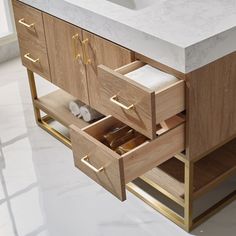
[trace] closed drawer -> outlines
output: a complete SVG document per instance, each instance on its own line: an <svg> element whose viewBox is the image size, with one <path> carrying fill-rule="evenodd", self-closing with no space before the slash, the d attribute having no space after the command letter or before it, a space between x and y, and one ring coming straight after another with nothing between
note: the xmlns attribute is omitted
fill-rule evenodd
<svg viewBox="0 0 236 236"><path fill-rule="evenodd" d="M153 91L130 79L124 75L139 68L146 64L140 61L136 61L116 70L113 70L103 65L98 66L98 76L100 87L101 99L101 103L107 111L107 113L112 115L121 121L127 124L133 128L151 139L156 138L157 124L185 110L185 84L184 80L180 80L158 91Z"/></svg>
<svg viewBox="0 0 236 236"><path fill-rule="evenodd" d="M41 11L37 10L22 3L16 0L13 0L13 5L15 20L16 27L19 40L19 42L20 46L22 42L27 43L28 47L33 47L41 50L46 52L45 35L44 31L43 20Z"/></svg>
<svg viewBox="0 0 236 236"><path fill-rule="evenodd" d="M20 52L21 56L22 64L30 70L38 74L44 78L50 81L50 75L48 59L47 55L48 54L43 51L33 47L29 47L24 43L20 45Z"/></svg>
<svg viewBox="0 0 236 236"><path fill-rule="evenodd" d="M126 194L125 192L126 184L175 155L185 149L185 126L184 119L178 116L173 117L165 122L165 128L158 127L159 136L153 141L148 140L132 150L122 155L118 154L107 146L102 143L103 137L110 129L118 126L121 122L113 117L109 116L81 130L77 127L73 125L70 126L70 135L72 142L72 146L74 157L75 166L122 201L126 200Z"/></svg>

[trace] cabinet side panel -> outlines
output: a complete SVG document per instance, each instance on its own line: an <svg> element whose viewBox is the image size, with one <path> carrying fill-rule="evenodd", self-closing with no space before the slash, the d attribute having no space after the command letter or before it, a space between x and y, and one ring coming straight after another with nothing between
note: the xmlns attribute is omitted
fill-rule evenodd
<svg viewBox="0 0 236 236"><path fill-rule="evenodd" d="M231 54L226 56L197 70L192 72L187 75L187 149L188 159L194 159L199 158L220 146L231 139L236 135L236 53Z"/></svg>

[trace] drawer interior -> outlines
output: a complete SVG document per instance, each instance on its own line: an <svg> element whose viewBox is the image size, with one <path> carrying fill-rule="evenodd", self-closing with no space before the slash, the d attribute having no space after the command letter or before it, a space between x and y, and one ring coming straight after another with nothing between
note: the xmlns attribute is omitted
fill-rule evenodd
<svg viewBox="0 0 236 236"><path fill-rule="evenodd" d="M134 142L136 145L127 145L130 141L124 140L125 144L115 142L117 146L115 147L104 141L107 141L107 136L105 136L118 127L122 127L126 125L112 116L108 116L86 127L81 130L74 125L70 125L70 133L74 158L75 166L122 201L126 199L125 192L126 184L147 172L148 171L164 162L176 154L183 151L185 148L185 118L180 116L175 116L167 120L158 126L158 132L156 140L149 140L146 136L140 135L145 138L140 142ZM119 145L124 148L120 148L116 151ZM139 135L137 131L134 132Z"/></svg>
<svg viewBox="0 0 236 236"><path fill-rule="evenodd" d="M145 87L145 83L140 83L131 78L129 75L132 72L138 71L140 69L145 67L143 66L148 66L150 65L145 62L143 62L138 60L137 60L117 69L115 71L120 74L126 77L131 82L143 87L148 90L153 91L157 94L164 90L168 89L170 87L175 86L183 81L174 76L151 66L152 68L157 70L161 73L163 73L163 75L161 75L166 77L166 80L172 78L173 80L173 82L170 80L168 84L166 83L168 85L165 85L165 82L161 87L163 88L156 88L158 89L150 88L148 85L148 80L150 76L154 76L148 73L148 71L147 71L145 76L145 72L142 72L145 77L147 78L143 79L147 81L147 85ZM165 78L163 78L163 83L165 80Z"/></svg>
<svg viewBox="0 0 236 236"><path fill-rule="evenodd" d="M124 126L126 125L114 117L112 116L108 116L98 121L89 126L84 128L83 131L90 135L93 139L97 141L102 145L104 145L104 148L111 149L111 147L107 146L104 142L104 135L105 135L112 130L116 129L115 128ZM184 116L180 114L170 118L163 122L157 125L157 130L156 132L157 138L169 131L184 123L185 122L185 118ZM138 135L145 137L145 141L143 141L140 145L136 146L129 151L124 154L122 154L116 153L122 157L124 157L130 154L141 147L143 147L147 145L152 141L141 134L134 130L137 136ZM116 151L114 150L113 150L115 154Z"/></svg>

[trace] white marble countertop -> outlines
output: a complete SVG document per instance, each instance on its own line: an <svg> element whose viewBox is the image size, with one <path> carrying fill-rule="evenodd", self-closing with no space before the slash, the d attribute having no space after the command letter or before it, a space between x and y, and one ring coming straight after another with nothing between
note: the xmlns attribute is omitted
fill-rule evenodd
<svg viewBox="0 0 236 236"><path fill-rule="evenodd" d="M110 40L169 66L181 72L188 73L230 53L236 51L236 0L157 0L151 5L145 8L137 10L133 10L118 5L105 0L20 0L23 2L81 27Z"/></svg>

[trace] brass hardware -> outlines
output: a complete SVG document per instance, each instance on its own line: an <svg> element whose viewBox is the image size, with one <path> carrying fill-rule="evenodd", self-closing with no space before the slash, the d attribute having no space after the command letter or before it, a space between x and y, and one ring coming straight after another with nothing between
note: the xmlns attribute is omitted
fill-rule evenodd
<svg viewBox="0 0 236 236"><path fill-rule="evenodd" d="M26 19L23 18L19 20L18 23L22 24L24 26L29 29L34 28L35 24L36 23L33 23L29 24L24 21Z"/></svg>
<svg viewBox="0 0 236 236"><path fill-rule="evenodd" d="M89 40L88 38L82 41L83 55L84 56L83 61L85 65L91 64L91 59L89 58L88 51L88 46Z"/></svg>
<svg viewBox="0 0 236 236"><path fill-rule="evenodd" d="M104 167L102 167L98 169L96 168L88 162L89 160L89 158L87 154L86 156L81 159L81 162L91 169L92 170L97 173L98 173L104 170Z"/></svg>
<svg viewBox="0 0 236 236"><path fill-rule="evenodd" d="M110 101L115 104L121 107L122 108L126 109L124 110L129 110L134 109L134 104L132 104L129 106L127 106L123 104L117 100L118 98L117 94L116 96L115 94L114 96L110 98Z"/></svg>
<svg viewBox="0 0 236 236"><path fill-rule="evenodd" d="M28 53L24 55L24 59L25 58L34 63L35 63L39 62L39 58L35 59L32 58L30 53Z"/></svg>
<svg viewBox="0 0 236 236"><path fill-rule="evenodd" d="M72 36L72 38L73 44L72 42L74 53L74 59L76 60L81 59L81 53L80 55L78 47L79 39L79 35L78 33Z"/></svg>

